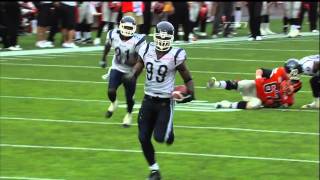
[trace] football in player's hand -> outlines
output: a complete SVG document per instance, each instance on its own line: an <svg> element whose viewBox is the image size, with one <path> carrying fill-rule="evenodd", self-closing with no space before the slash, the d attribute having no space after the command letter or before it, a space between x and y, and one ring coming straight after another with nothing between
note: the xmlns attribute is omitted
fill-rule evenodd
<svg viewBox="0 0 320 180"><path fill-rule="evenodd" d="M187 93L188 95L188 91L186 86L184 85L180 85L175 87L173 93L172 91L172 96L174 100L182 100Z"/></svg>

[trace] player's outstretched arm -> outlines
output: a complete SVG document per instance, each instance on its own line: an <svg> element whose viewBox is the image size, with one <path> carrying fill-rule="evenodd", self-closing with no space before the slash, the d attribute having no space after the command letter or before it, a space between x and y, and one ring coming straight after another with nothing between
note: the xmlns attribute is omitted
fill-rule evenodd
<svg viewBox="0 0 320 180"><path fill-rule="evenodd" d="M184 62L182 63L176 68L179 72L182 78L183 79L188 90L188 95L185 95L189 97L187 98L186 98L182 101L178 103L181 103L189 102L195 99L194 94L194 84L192 79L191 74L187 67L185 63Z"/></svg>
<svg viewBox="0 0 320 180"><path fill-rule="evenodd" d="M105 45L103 54L102 58L100 62L100 66L103 68L105 68L107 66L106 57L109 52L111 48L111 45L109 43L105 43L107 44Z"/></svg>

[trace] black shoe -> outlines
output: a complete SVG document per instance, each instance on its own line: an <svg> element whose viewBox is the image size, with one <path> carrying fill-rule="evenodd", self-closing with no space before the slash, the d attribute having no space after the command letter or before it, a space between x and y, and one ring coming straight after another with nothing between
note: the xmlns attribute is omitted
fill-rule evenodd
<svg viewBox="0 0 320 180"><path fill-rule="evenodd" d="M93 40L90 38L88 38L84 40L80 43L85 44L93 44Z"/></svg>
<svg viewBox="0 0 320 180"><path fill-rule="evenodd" d="M148 178L148 180L161 180L161 176L159 171L157 170L152 170Z"/></svg>
<svg viewBox="0 0 320 180"><path fill-rule="evenodd" d="M166 142L167 145L172 145L174 141L174 133L171 134L173 135L169 135L169 137Z"/></svg>
<svg viewBox="0 0 320 180"><path fill-rule="evenodd" d="M110 118L113 114L113 112L109 111L108 110L105 114L106 119L107 118Z"/></svg>

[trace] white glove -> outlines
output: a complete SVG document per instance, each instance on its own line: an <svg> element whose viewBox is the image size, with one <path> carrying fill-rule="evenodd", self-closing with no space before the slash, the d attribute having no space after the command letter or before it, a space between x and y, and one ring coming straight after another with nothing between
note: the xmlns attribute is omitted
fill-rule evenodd
<svg viewBox="0 0 320 180"><path fill-rule="evenodd" d="M109 68L106 74L102 75L102 79L104 80L108 80L110 75L111 69L112 68Z"/></svg>

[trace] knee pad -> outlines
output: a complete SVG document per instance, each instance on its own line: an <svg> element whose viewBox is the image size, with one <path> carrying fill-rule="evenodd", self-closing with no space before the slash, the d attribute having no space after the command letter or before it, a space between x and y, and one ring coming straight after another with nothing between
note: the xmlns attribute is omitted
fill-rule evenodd
<svg viewBox="0 0 320 180"><path fill-rule="evenodd" d="M260 108L260 107L262 103L260 99L256 98L253 98L249 100L247 104L247 109L255 109Z"/></svg>

